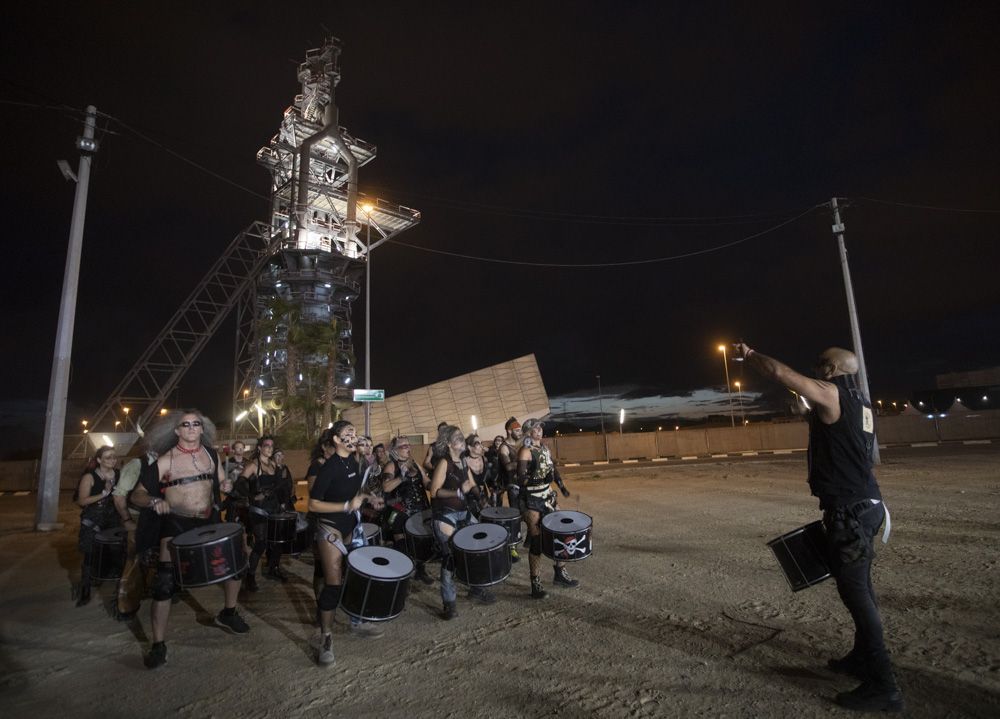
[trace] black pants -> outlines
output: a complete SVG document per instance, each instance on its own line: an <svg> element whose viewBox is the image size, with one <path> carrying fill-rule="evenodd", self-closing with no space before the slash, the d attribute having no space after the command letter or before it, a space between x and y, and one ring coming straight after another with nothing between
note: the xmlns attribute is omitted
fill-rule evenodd
<svg viewBox="0 0 1000 719"><path fill-rule="evenodd" d="M871 579L871 567L874 556L874 538L882 523L885 512L882 503L860 508L849 509L841 514L841 518L854 519L857 523L856 530L867 547L860 558L846 562L839 552L836 544L831 547L831 567L842 602L851 614L855 627L854 647L851 652L865 661L874 679L892 680L891 665L884 641L883 628L875 592ZM828 510L824 515L824 524L832 540L835 535L832 528L836 510Z"/></svg>

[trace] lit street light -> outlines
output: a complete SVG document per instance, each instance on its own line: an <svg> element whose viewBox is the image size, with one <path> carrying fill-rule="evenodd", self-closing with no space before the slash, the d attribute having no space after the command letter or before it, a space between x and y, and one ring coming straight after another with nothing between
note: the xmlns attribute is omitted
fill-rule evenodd
<svg viewBox="0 0 1000 719"><path fill-rule="evenodd" d="M371 255L372 249L370 237L371 223L371 213L374 208L370 203L364 203L361 208L367 217L366 228L366 252L365 256L366 274L366 288L365 311L366 326L365 333L365 388L371 390L370 369L371 347ZM371 402L364 402L364 434L370 437L370 420Z"/></svg>
<svg viewBox="0 0 1000 719"><path fill-rule="evenodd" d="M605 453L605 460L609 459L609 450L607 436L605 430L603 410L603 396L601 388L600 376L599 373L596 377L598 386L598 390L600 414L601 432L604 443Z"/></svg>
<svg viewBox="0 0 1000 719"><path fill-rule="evenodd" d="M620 436L623 435L623 426L625 419L625 411L623 407L620 411L619 419L620 427Z"/></svg>
<svg viewBox="0 0 1000 719"><path fill-rule="evenodd" d="M741 381L735 381L734 383L737 390L738 397L738 401L741 411L741 421L745 427L747 423L745 416L744 406L742 398Z"/></svg>
<svg viewBox="0 0 1000 719"><path fill-rule="evenodd" d="M719 345L718 350L722 353L724 364L725 376L729 401L731 421L731 427L735 427L732 393L728 371L728 359L725 345Z"/></svg>

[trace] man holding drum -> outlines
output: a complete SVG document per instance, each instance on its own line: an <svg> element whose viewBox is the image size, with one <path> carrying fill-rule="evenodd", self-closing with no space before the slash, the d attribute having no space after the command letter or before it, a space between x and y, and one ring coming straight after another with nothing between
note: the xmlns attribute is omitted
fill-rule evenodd
<svg viewBox="0 0 1000 719"><path fill-rule="evenodd" d="M539 576L541 560L541 519L557 509L556 495L550 485L554 480L565 498L570 495L556 469L549 450L542 442L544 426L539 419L528 419L523 426L524 438L517 456L518 466L519 499L521 511L529 532L529 569L531 584L531 597L535 599L543 598L546 594ZM579 581L569 577L563 563L557 561L554 566L554 585L571 588L579 586Z"/></svg>
<svg viewBox="0 0 1000 719"><path fill-rule="evenodd" d="M836 703L850 709L869 711L885 710L896 711L903 709L903 699L895 678L884 641L882 624L870 574L874 551L873 540L886 515L879 488L872 470L872 450L875 439L873 412L853 380L860 366L853 352L836 347L825 350L820 356L815 369L818 379L807 378L780 362L739 343L735 347L748 366L799 395L807 403L809 428L808 479L811 493L819 499L830 548L830 563L840 597L854 620L855 628L854 647L844 658L830 660L828 666L835 671L857 677L863 682L852 691L837 694Z"/></svg>
<svg viewBox="0 0 1000 719"><path fill-rule="evenodd" d="M153 644L144 661L147 667L154 668L166 663L165 638L172 598L176 591L176 581L170 551L170 540L189 530L218 522L219 491L228 492L232 488L214 449L215 426L200 412L193 410L169 412L149 433L149 448L159 455L154 472L143 473L131 500L139 507L150 507L160 517L159 560L153 587L151 613ZM251 629L235 610L241 582L239 577L233 577L223 582L225 597L224 609L215 618L215 624L235 634L246 634Z"/></svg>

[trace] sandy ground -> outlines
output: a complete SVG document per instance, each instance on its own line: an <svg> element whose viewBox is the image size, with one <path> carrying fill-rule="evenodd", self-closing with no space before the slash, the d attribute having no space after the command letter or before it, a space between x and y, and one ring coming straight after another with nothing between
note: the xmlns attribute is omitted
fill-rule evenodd
<svg viewBox="0 0 1000 719"><path fill-rule="evenodd" d="M335 635L336 666L322 669L313 664L311 564L285 559L294 579L286 586L262 579L263 591L240 600L252 633L235 638L210 625L223 600L218 587L195 590L172 610L168 665L152 672L141 666L149 629L147 605L131 624L112 621L105 608L115 589L106 582L91 605L76 610L70 602L70 586L77 579L76 512L63 496L65 530L50 535L31 532L33 498L0 498L0 711L4 717L321 717L593 717L807 717L845 714L830 699L854 683L824 669L826 658L849 649L853 629L830 581L793 595L764 542L816 518L817 510L804 485L804 457L577 472L566 477L574 496L563 505L594 515L594 555L571 568L583 585L574 591L553 589L548 563L543 574L550 596L538 602L528 599L527 561L516 564L494 607L478 607L461 597L457 620L438 620L439 587L415 583L405 611L377 641L350 637L342 620ZM1000 546L1000 450L961 446L950 453L888 452L878 475L894 521L891 542L880 549L874 572L890 645L911 716L1000 717L1000 616L997 566Z"/></svg>

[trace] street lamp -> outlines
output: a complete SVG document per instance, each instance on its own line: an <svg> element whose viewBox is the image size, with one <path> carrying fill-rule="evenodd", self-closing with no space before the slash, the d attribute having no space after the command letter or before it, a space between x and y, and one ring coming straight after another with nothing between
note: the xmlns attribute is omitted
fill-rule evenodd
<svg viewBox="0 0 1000 719"><path fill-rule="evenodd" d="M125 428L127 431L128 425L128 416L130 411L130 407L123 407L123 411L125 418Z"/></svg>
<svg viewBox="0 0 1000 719"><path fill-rule="evenodd" d="M729 401L731 421L731 427L735 427L735 423L733 407L733 401L728 371L728 359L725 345L719 345L718 349L722 354L724 362L724 366L727 390Z"/></svg>
<svg viewBox="0 0 1000 719"><path fill-rule="evenodd" d="M371 347L371 255L372 249L370 236L371 224L371 213L375 207L369 203L364 203L361 208L367 217L366 228L366 289L365 312L366 325L365 334L365 388L371 390L370 369ZM371 422L370 418L371 402L364 402L364 432L366 436L370 436L371 432L370 426Z"/></svg>
<svg viewBox="0 0 1000 719"><path fill-rule="evenodd" d="M746 421L744 407L742 398L741 383L740 381L735 381L734 384L737 389L738 399L738 403L740 407L741 411L741 421L744 426L746 426Z"/></svg>
<svg viewBox="0 0 1000 719"><path fill-rule="evenodd" d="M620 436L624 435L623 434L623 426L625 419L625 409L621 407L619 416L620 430Z"/></svg>
<svg viewBox="0 0 1000 719"><path fill-rule="evenodd" d="M609 459L609 452L607 436L605 430L603 410L603 397L601 387L600 376L599 373L596 377L598 386L601 432L604 441L605 455L605 460Z"/></svg>

